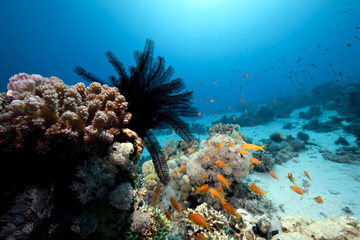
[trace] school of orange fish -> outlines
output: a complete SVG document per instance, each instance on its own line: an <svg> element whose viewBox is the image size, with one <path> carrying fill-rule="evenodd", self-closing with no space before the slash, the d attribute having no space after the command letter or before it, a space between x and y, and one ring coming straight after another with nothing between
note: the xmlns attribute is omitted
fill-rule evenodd
<svg viewBox="0 0 360 240"><path fill-rule="evenodd" d="M224 187L231 192L230 187L231 183L228 183L224 176L217 174L216 177L219 182L218 189L210 188L208 184L205 184L199 187L195 185L196 190L195 194L209 194L220 201L225 211L237 218L241 218L241 215L236 213L235 209L226 202L229 201L224 198L226 194L223 188ZM261 164L263 162L252 156L250 151L254 152L259 150L265 152L264 147L267 145L260 146L253 144L242 144L238 152L244 155L250 155L250 159L249 165L251 173L255 165ZM187 217L193 224L204 227L210 231L212 231L208 225L212 222L207 222L201 214L190 213ZM303 196L304 192L297 185L291 171L287 177L293 185L289 186L291 190ZM267 199L265 195L267 192L262 191L259 187L251 183L248 187L250 191ZM153 203L152 205L155 209L157 201L163 188L160 183L155 189L153 195ZM179 214L183 214L179 204L174 198L170 198L171 205ZM173 177L176 183L178 174L185 174L186 168L183 164L179 169L173 173ZM231 163L226 163L220 160L215 161L215 163L219 168L227 168ZM172 219L171 215L169 211L164 211L164 213L170 221L179 221L181 218ZM317 203L322 203L324 202L320 195L313 198ZM216 149L217 151L224 146L225 142L222 142L217 145ZM273 171L269 171L270 175L277 180L280 180ZM201 233L196 236L196 239L206 239ZM187 151L193 154L196 150L190 147ZM305 170L304 173L309 180L312 180L309 175ZM207 179L210 174L203 175L201 179ZM231 141L227 147L236 147ZM204 157L206 163L209 159L209 155ZM238 134L237 138L242 142L242 139ZM207 145L210 146L209 141L206 140Z"/></svg>

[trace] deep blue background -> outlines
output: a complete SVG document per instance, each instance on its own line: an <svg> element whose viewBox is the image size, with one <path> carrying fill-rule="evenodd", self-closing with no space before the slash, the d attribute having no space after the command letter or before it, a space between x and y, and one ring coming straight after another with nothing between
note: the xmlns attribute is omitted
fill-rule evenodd
<svg viewBox="0 0 360 240"><path fill-rule="evenodd" d="M241 93L246 102L259 101L271 101L283 95L300 93L312 88L314 84L333 79L342 82L360 80L360 28L360 1L300 0L289 1L277 0L186 0L178 1L142 0L122 1L54 0L50 1L0 0L0 91L6 91L6 84L11 76L20 72L37 73L46 76L57 76L70 85L82 80L72 71L77 64L105 79L114 72L104 55L107 50L112 50L127 67L134 64L133 52L144 47L146 37L155 40L155 55L165 57L167 63L175 68L175 77L183 78L188 88L195 91L196 104L202 112L210 108L214 111L226 110L226 106L233 106L239 103ZM252 73L248 78L242 78L246 72ZM210 104L210 99L215 99L214 103Z"/></svg>

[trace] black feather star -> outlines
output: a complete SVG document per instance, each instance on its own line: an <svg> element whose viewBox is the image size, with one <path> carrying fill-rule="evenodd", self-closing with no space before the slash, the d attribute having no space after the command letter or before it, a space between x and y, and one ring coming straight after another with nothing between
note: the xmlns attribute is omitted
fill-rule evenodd
<svg viewBox="0 0 360 240"><path fill-rule="evenodd" d="M108 83L88 72L81 67L77 66L74 70L78 75L91 82L97 82L117 87L122 95L124 95L129 104L128 110L132 115L132 119L129 124L128 127L134 131L145 140L146 146L153 160L154 165L161 181L165 183L168 179L168 172L167 163L164 164L165 155L161 152L161 148L159 143L150 129L163 129L167 128L174 129L177 134L184 140L191 140L194 138L188 126L181 117L193 117L197 116L197 109L191 106L192 91L184 91L185 85L182 79L178 78L170 80L174 72L172 67L165 68L165 62L164 58L158 57L155 62L153 58L154 46L154 41L147 39L143 53L136 50L135 54L136 66L130 67L129 74L126 72L124 66L112 52L106 52L106 56L120 77L110 76Z"/></svg>

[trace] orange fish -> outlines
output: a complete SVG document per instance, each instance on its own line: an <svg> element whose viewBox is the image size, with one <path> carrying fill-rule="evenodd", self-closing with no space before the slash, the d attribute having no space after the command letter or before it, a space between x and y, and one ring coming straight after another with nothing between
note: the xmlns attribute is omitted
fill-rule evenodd
<svg viewBox="0 0 360 240"><path fill-rule="evenodd" d="M219 115L215 114L213 115L216 117Z"/></svg>
<svg viewBox="0 0 360 240"><path fill-rule="evenodd" d="M169 156L167 155L165 155L163 161L167 161Z"/></svg>
<svg viewBox="0 0 360 240"><path fill-rule="evenodd" d="M220 182L225 186L227 187L230 192L231 192L230 187L229 189L229 185L232 183L228 183L224 177L220 174L217 174L217 178L219 181Z"/></svg>
<svg viewBox="0 0 360 240"><path fill-rule="evenodd" d="M244 74L243 78L245 78L249 76L251 74L249 73L248 72Z"/></svg>
<svg viewBox="0 0 360 240"><path fill-rule="evenodd" d="M236 210L232 207L225 201L221 201L222 204L225 210L232 215L238 218L240 217L241 219L241 215L236 213Z"/></svg>
<svg viewBox="0 0 360 240"><path fill-rule="evenodd" d="M312 180L309 175L307 171L304 171L305 175L307 176L310 181Z"/></svg>
<svg viewBox="0 0 360 240"><path fill-rule="evenodd" d="M250 161L254 164L260 164L264 161L259 161L258 159L254 157L250 157Z"/></svg>
<svg viewBox="0 0 360 240"><path fill-rule="evenodd" d="M178 172L176 170L173 175L175 182L177 182L177 178L176 178L178 174Z"/></svg>
<svg viewBox="0 0 360 240"><path fill-rule="evenodd" d="M200 113L199 111L198 116L201 116L201 112Z"/></svg>
<svg viewBox="0 0 360 240"><path fill-rule="evenodd" d="M276 100L277 102L276 98L273 102L273 104L276 104Z"/></svg>
<svg viewBox="0 0 360 240"><path fill-rule="evenodd" d="M238 152L244 155L251 155L251 153L244 149L240 148L239 150L238 148Z"/></svg>
<svg viewBox="0 0 360 240"><path fill-rule="evenodd" d="M196 152L195 151L195 149L191 148L189 148L188 151L192 153Z"/></svg>
<svg viewBox="0 0 360 240"><path fill-rule="evenodd" d="M265 195L267 192L260 191L262 190L254 184L249 184L249 190L253 192L258 195L260 195L266 199L267 199L265 196Z"/></svg>
<svg viewBox="0 0 360 240"><path fill-rule="evenodd" d="M156 209L156 207L157 201L160 196L162 188L162 184L158 184L155 188L155 190L153 192L153 202L152 207Z"/></svg>
<svg viewBox="0 0 360 240"><path fill-rule="evenodd" d="M228 168L228 165L232 163L225 164L223 161L219 160L214 162L216 163L215 164L220 167L223 168L225 167Z"/></svg>
<svg viewBox="0 0 360 240"><path fill-rule="evenodd" d="M194 102L197 103L196 99L194 97Z"/></svg>
<svg viewBox="0 0 360 240"><path fill-rule="evenodd" d="M245 110L245 114L247 114L247 110Z"/></svg>
<svg viewBox="0 0 360 240"><path fill-rule="evenodd" d="M210 192L211 196L217 198L217 199L222 200L222 199L226 201L227 201L226 199L222 198L220 194L217 190L213 188L209 188L208 192Z"/></svg>
<svg viewBox="0 0 360 240"><path fill-rule="evenodd" d="M280 134L281 139L282 138L286 136L284 134Z"/></svg>
<svg viewBox="0 0 360 240"><path fill-rule="evenodd" d="M199 187L195 185L196 190L197 189L195 193L195 194L200 193L198 194L203 194L207 193L208 189L209 191L209 185L207 184L202 185L201 187Z"/></svg>
<svg viewBox="0 0 360 240"><path fill-rule="evenodd" d="M209 156L207 155L204 157L206 163L209 159Z"/></svg>
<svg viewBox="0 0 360 240"><path fill-rule="evenodd" d="M290 186L291 189L295 192L303 196L303 191L297 186Z"/></svg>
<svg viewBox="0 0 360 240"><path fill-rule="evenodd" d="M233 115L233 120L236 121L236 117L234 116Z"/></svg>
<svg viewBox="0 0 360 240"><path fill-rule="evenodd" d="M208 237L205 237L202 233L198 233L195 238L197 240L208 240Z"/></svg>
<svg viewBox="0 0 360 240"><path fill-rule="evenodd" d="M287 119L289 118L287 113L286 115L285 115Z"/></svg>
<svg viewBox="0 0 360 240"><path fill-rule="evenodd" d="M183 165L181 165L179 171L179 173L184 174L185 170L185 166Z"/></svg>
<svg viewBox="0 0 360 240"><path fill-rule="evenodd" d="M210 141L206 140L207 145L210 146L209 142Z"/></svg>
<svg viewBox="0 0 360 240"><path fill-rule="evenodd" d="M228 106L228 109L231 110L231 106Z"/></svg>
<svg viewBox="0 0 360 240"><path fill-rule="evenodd" d="M213 231L209 228L209 226L210 222L206 222L206 221L200 214L196 214L190 213L188 216L189 220L195 224L200 226L205 227L211 232Z"/></svg>
<svg viewBox="0 0 360 240"><path fill-rule="evenodd" d="M229 141L231 142L227 145L230 147L235 147L232 141Z"/></svg>
<svg viewBox="0 0 360 240"><path fill-rule="evenodd" d="M237 138L241 141L243 141L240 135L237 135Z"/></svg>
<svg viewBox="0 0 360 240"><path fill-rule="evenodd" d="M169 211L163 211L164 215L166 216L169 221L172 221L171 215Z"/></svg>
<svg viewBox="0 0 360 240"><path fill-rule="evenodd" d="M263 149L267 144L260 146L253 144L244 144L240 147L247 150L257 151L260 150L265 152L265 150Z"/></svg>
<svg viewBox="0 0 360 240"><path fill-rule="evenodd" d="M239 100L242 102L242 107L244 104L244 100L243 99Z"/></svg>
<svg viewBox="0 0 360 240"><path fill-rule="evenodd" d="M316 202L321 203L323 203L324 202L322 198L320 197L322 196L318 196L313 198Z"/></svg>
<svg viewBox="0 0 360 240"><path fill-rule="evenodd" d="M173 130L172 133L173 134L176 132Z"/></svg>
<svg viewBox="0 0 360 240"><path fill-rule="evenodd" d="M220 142L216 148L216 150L219 150L224 144L224 142L221 142L221 144Z"/></svg>
<svg viewBox="0 0 360 240"><path fill-rule="evenodd" d="M212 81L212 84L216 83L216 81Z"/></svg>
<svg viewBox="0 0 360 240"><path fill-rule="evenodd" d="M254 166L255 165L251 162L249 162L250 172L251 173L252 173Z"/></svg>
<svg viewBox="0 0 360 240"><path fill-rule="evenodd" d="M289 178L289 179L293 184L297 186L297 184L295 182L296 179L294 179L292 174L293 173L289 172L287 178Z"/></svg>
<svg viewBox="0 0 360 240"><path fill-rule="evenodd" d="M210 99L210 103L214 102L215 100L212 99L211 101Z"/></svg>
<svg viewBox="0 0 360 240"><path fill-rule="evenodd" d="M272 171L269 171L270 175L274 178L278 180L280 179L275 175L276 174Z"/></svg>
<svg viewBox="0 0 360 240"><path fill-rule="evenodd" d="M223 195L227 195L226 194L223 189L221 185L221 183L218 187L221 194L222 193Z"/></svg>
<svg viewBox="0 0 360 240"><path fill-rule="evenodd" d="M174 198L170 198L171 203L174 208L178 213L182 213L181 210L181 209L178 203Z"/></svg>
<svg viewBox="0 0 360 240"><path fill-rule="evenodd" d="M204 179L208 177L209 175L210 174L206 174L200 179Z"/></svg>

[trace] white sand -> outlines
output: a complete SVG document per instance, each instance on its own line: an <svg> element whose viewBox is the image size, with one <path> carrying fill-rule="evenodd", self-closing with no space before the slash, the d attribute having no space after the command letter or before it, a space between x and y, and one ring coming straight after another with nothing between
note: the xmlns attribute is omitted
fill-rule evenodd
<svg viewBox="0 0 360 240"><path fill-rule="evenodd" d="M310 120L298 119L298 112L307 110L307 108L297 110L290 114L289 119L278 119L272 122L262 125L251 127L241 127L240 131L249 137L253 138L253 143L258 143L262 139L268 139L272 133L277 132L286 136L291 134L294 138L299 131L307 133L310 137L309 142L315 143L321 146L306 146L310 149L300 153L298 157L292 159L280 165L275 165L273 171L280 180L278 181L271 177L269 173L264 173L254 172L247 177L250 182L254 183L264 191L269 192L265 195L278 206L282 206L283 211L277 213L278 216L300 214L312 218L313 220L327 218L333 215L340 216L349 216L342 209L346 206L350 208L356 218L360 220L360 166L349 164L338 163L327 160L325 160L319 152L319 149L326 149L333 152L341 146L334 143L340 136L344 137L350 144L351 146L355 145L355 137L342 130L326 133L318 133L311 131L301 129L301 126ZM309 182L309 192L302 197L290 189L291 183L286 176L290 171L296 180L297 185L300 187L304 180ZM197 119L196 122L207 126L211 126L211 122L221 118L222 114L217 117L211 116L207 116ZM325 111L319 119L321 121L329 120L328 116L337 116L337 113L333 111ZM159 136L160 145L164 145L166 141L176 136L176 135ZM292 122L294 129L290 130L282 129L283 125L287 122ZM325 200L323 204L316 203L312 198L320 195ZM306 170L312 179L310 182L304 174ZM205 140L207 136L201 136L201 140Z"/></svg>

